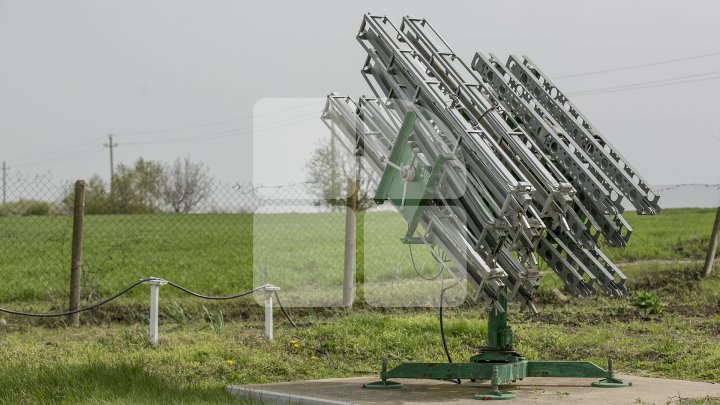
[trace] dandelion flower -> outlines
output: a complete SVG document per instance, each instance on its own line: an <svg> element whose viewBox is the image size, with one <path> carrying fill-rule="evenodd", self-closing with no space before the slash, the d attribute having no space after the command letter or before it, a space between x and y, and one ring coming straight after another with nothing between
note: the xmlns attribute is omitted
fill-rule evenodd
<svg viewBox="0 0 720 405"><path fill-rule="evenodd" d="M227 367L228 366L233 366L234 363L233 360L230 359L226 360Z"/></svg>

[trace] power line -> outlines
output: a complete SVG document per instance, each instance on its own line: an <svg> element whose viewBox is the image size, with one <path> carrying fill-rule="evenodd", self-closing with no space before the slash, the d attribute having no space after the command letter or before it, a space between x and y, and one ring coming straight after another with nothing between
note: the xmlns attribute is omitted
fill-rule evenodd
<svg viewBox="0 0 720 405"><path fill-rule="evenodd" d="M83 148L75 151L67 152L49 159L41 159L36 161L32 161L28 163L16 164L15 163L14 167L27 167L38 166L43 164L50 163L73 158L83 157L96 152L100 147L99 145L94 145L89 147Z"/></svg>
<svg viewBox="0 0 720 405"><path fill-rule="evenodd" d="M557 76L552 79L562 79L596 75L607 73L636 69L653 66L675 63L685 61L698 59L711 57L720 55L720 52L715 52L711 53L701 54L680 58L670 59L633 65L619 67L587 72Z"/></svg>
<svg viewBox="0 0 720 405"><path fill-rule="evenodd" d="M14 158L12 162L20 162L28 160L32 161L35 160L43 160L37 158L41 158L58 154L72 153L76 152L74 149L91 145L95 145L97 141L97 138L93 138L92 140L88 139L87 141L66 146L61 148L35 154L18 157Z"/></svg>
<svg viewBox="0 0 720 405"><path fill-rule="evenodd" d="M575 92L575 94L608 90L612 90L617 89L642 85L662 83L692 78L714 75L720 73L720 70L713 71L696 74L681 76L642 82L637 83L633 83L615 86L585 90Z"/></svg>
<svg viewBox="0 0 720 405"><path fill-rule="evenodd" d="M715 77L693 79L680 81L675 81L663 83L646 85L629 85L615 89L607 90L598 89L596 90L589 90L572 93L568 93L569 96L581 97L582 96L604 94L637 90L647 89L651 88L672 86L691 83L711 81L720 79L720 76L713 76Z"/></svg>
<svg viewBox="0 0 720 405"><path fill-rule="evenodd" d="M144 141L138 141L124 142L124 146L145 145L153 145L173 143L185 143L186 141L201 140L212 140L218 138L224 138L230 136L236 136L244 132L245 129L241 128L232 129L207 133L198 135L194 135L178 138ZM223 135L229 135L227 136L221 136Z"/></svg>
<svg viewBox="0 0 720 405"><path fill-rule="evenodd" d="M183 131L191 129L195 129L221 125L241 121L247 121L255 117L270 115L273 115L277 113L291 110L300 109L315 104L315 101L304 104L297 105L278 110L275 110L270 112L258 114L226 120L202 123L179 127L165 128L163 129L153 130L122 132L115 132L116 135L129 136L149 135Z"/></svg>
<svg viewBox="0 0 720 405"><path fill-rule="evenodd" d="M149 141L123 142L123 146L154 145L162 145L209 141L251 134L256 130L268 130L281 128L293 125L312 121L318 118L305 116L291 117L289 119L277 121L268 125L264 125L256 127L239 128L188 136L180 138L173 138L161 140ZM72 151L63 152L58 155L48 159L39 159L25 163L13 165L15 167L31 167L73 158L77 158L89 155L96 152L99 147L96 143L87 147ZM111 177L114 173L114 149L111 152ZM113 148L119 145L112 139ZM104 143L103 146L109 148L109 143Z"/></svg>
<svg viewBox="0 0 720 405"><path fill-rule="evenodd" d="M265 130L276 129L307 122L314 121L317 117L297 117L292 120L287 122L283 121L276 122L270 125L251 128L240 128L189 136L185 137L151 141L147 141L125 142L124 145L160 145L192 142L216 140L245 135L252 134L257 130Z"/></svg>
<svg viewBox="0 0 720 405"><path fill-rule="evenodd" d="M11 162L17 162L22 163L15 167L35 166L45 161L45 157L50 157L52 161L56 161L55 156L59 158L69 155L88 150L88 146L94 146L97 141L97 137L82 142L49 151L13 158ZM302 105L290 107L261 114L256 114L252 116L222 121L213 122L184 127L168 128L162 130L154 131L122 132L115 132L114 135L132 136L164 133L204 127L208 127L225 123L247 120L253 117L268 116L280 112L311 106L314 102ZM134 144L144 144L142 143L131 143ZM30 161L27 164L23 161Z"/></svg>

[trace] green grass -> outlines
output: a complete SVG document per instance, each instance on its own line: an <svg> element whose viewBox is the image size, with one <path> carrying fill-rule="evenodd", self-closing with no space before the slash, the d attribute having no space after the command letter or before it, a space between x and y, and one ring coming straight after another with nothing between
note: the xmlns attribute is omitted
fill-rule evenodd
<svg viewBox="0 0 720 405"><path fill-rule="evenodd" d="M321 214L252 214L136 215L88 216L86 222L83 276L83 296L91 301L113 293L140 278L151 276L166 278L195 290L211 294L226 294L246 289L266 281L280 285L292 303L305 306L336 304L339 300L343 260L344 213ZM71 219L63 216L43 217L0 217L0 276L10 288L0 288L0 302L65 302L68 292L70 259ZM630 213L625 214L634 231L627 249L605 248L614 261L700 259L709 239L714 210L706 209L664 210L660 216L640 216ZM364 214L364 267L366 280L377 287L368 290L370 300L381 304L399 304L425 295L434 283L422 283L407 292L409 297L392 297L385 286L393 286L410 278L418 280L409 259L408 248L398 240L404 229L403 219L394 212L372 212ZM433 275L437 268L425 248L416 246L413 251L418 269L424 275ZM319 293L307 298L308 283Z"/></svg>
<svg viewBox="0 0 720 405"><path fill-rule="evenodd" d="M115 325L86 327L79 329L53 329L26 327L0 336L0 372L4 376L0 388L0 403L144 403L157 398L176 403L226 403L232 400L222 392L225 385L376 374L383 357L387 357L392 365L405 361L443 361L436 312L430 311L377 313L369 309L350 313L337 312L334 316L297 316L303 327L292 329L283 321L276 330L276 341L268 342L261 337L262 325L259 319L232 319L217 334L197 315L183 326L164 321L159 347L151 349L146 342L146 328L142 325ZM619 370L626 373L697 380L720 381L720 349L715 342L720 318L717 314L708 317L688 316L672 313L649 319L636 312L624 319L613 317L619 303L603 299L573 302L572 307L547 308L543 319L517 316L513 323L518 349L532 359L590 360L603 365L608 353L613 353ZM456 360L469 358L484 341L487 329L480 308L449 309L446 320L446 332L451 352ZM572 324L586 316L583 326Z"/></svg>
<svg viewBox="0 0 720 405"><path fill-rule="evenodd" d="M209 294L229 294L268 282L281 286L289 304L301 306L318 306L335 305L341 302L345 213L325 213L321 214L266 214L140 215L86 216L83 261L83 295L89 302L112 294L138 279L152 276L165 278L194 290ZM67 300L69 282L71 222L68 217L0 217L0 251L0 277L14 288L0 288L0 302L49 302L58 304ZM405 225L401 217L391 212L365 214L364 226L368 233L362 242L367 243L365 267L369 282L390 282L414 276L407 247L398 240ZM427 273L435 272L434 261L424 247L415 247L414 252L418 268ZM144 301L144 294L139 292L129 295ZM310 289L317 292L309 296L305 293Z"/></svg>
<svg viewBox="0 0 720 405"><path fill-rule="evenodd" d="M85 219L84 280L85 296L96 297L112 293L140 278L151 276L165 277L204 291L234 290L249 287L251 283L249 268L252 249L251 215L143 215L119 216L89 216ZM60 295L65 296L69 283L71 221L65 217L0 217L0 237L3 241L3 253L0 257L0 276L15 288L0 290L0 301L32 301Z"/></svg>
<svg viewBox="0 0 720 405"><path fill-rule="evenodd" d="M708 245L716 210L717 209L666 209L656 216L644 216L638 215L634 212L628 212L623 215L633 229L629 244L624 248L607 248L603 249L613 261L658 260L703 259Z"/></svg>
<svg viewBox="0 0 720 405"><path fill-rule="evenodd" d="M262 310L250 297L223 303L208 303L185 297L162 287L161 345L154 349L147 344L147 289L141 288L131 296L83 317L84 326L78 329L65 328L63 320L32 320L6 316L7 326L0 325L0 403L154 403L225 403L236 400L224 392L225 385L376 374L384 356L393 364L404 361L444 361L435 309L384 309L364 306L354 311L304 308L290 310L301 327L296 329L279 320L274 343L262 339ZM627 216L635 232L628 249L609 251L627 275L631 294L621 299L597 297L558 303L551 290L563 287L551 273L543 277L536 297L542 313L536 317L512 307L510 319L516 338L517 349L532 359L590 360L603 365L608 352L613 354L620 373L720 382L720 262L711 278L700 278L703 245L708 241L714 210L667 210L657 217ZM343 214L282 214L256 216L254 232L250 232L250 215L128 216L87 217L84 294L90 299L109 294L132 281L150 275L168 278L204 293L230 293L260 282L288 283L280 294L292 303L337 301L335 287L342 269ZM0 288L0 302L16 308L61 309L66 305L69 221L62 217L0 217L0 238L3 244L0 266L5 288ZM398 242L403 220L395 213L367 213L364 225L363 259L368 303L393 304L393 293L403 298L424 297L429 305L437 301L438 282L418 282L406 246ZM458 360L469 358L484 342L486 330L483 308L463 304L447 311L446 331L452 356ZM656 297L663 311L651 316L635 307L637 292L647 292ZM430 276L435 270L428 253L417 247L413 249L419 272ZM312 286L313 297L297 295ZM252 249L261 260L249 260Z"/></svg>

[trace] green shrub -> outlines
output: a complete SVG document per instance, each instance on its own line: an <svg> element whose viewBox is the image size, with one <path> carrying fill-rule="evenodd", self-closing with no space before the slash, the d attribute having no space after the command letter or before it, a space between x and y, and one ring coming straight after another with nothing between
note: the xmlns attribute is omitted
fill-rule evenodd
<svg viewBox="0 0 720 405"><path fill-rule="evenodd" d="M635 294L633 306L640 310L644 311L647 314L658 314L662 312L662 304L658 296L651 292L639 292Z"/></svg>
<svg viewBox="0 0 720 405"><path fill-rule="evenodd" d="M10 202L0 205L0 216L47 216L50 212L51 204L47 202L38 200L24 200L20 200L15 202Z"/></svg>
<svg viewBox="0 0 720 405"><path fill-rule="evenodd" d="M50 208L50 204L46 202L40 201L31 201L27 206L23 213L23 216L45 216L49 214Z"/></svg>

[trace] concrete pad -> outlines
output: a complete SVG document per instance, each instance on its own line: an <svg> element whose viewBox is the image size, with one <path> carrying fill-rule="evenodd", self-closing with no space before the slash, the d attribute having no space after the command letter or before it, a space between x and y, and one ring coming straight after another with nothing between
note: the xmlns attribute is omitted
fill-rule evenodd
<svg viewBox="0 0 720 405"><path fill-rule="evenodd" d="M460 385L450 382L429 380L401 379L393 380L404 383L404 388L391 390L380 390L362 389L363 384L375 381L377 377L358 377L356 378L332 379L253 385L228 386L227 390L231 393L263 403L321 405L352 404L423 404L478 404L473 398L477 392L490 389L489 384L464 382ZM518 397L508 403L525 404L580 404L585 405L624 404L654 404L663 405L685 398L720 397L720 384L632 376L617 374L620 379L633 384L627 388L593 388L589 386L595 379L565 379L532 377L504 387Z"/></svg>

